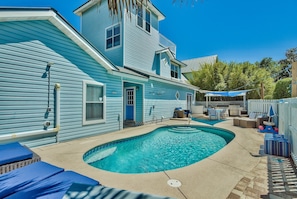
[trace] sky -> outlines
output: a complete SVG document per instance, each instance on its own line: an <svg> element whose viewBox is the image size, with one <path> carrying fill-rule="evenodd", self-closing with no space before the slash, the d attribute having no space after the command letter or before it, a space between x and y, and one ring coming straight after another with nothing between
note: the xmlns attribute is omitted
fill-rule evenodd
<svg viewBox="0 0 297 199"><path fill-rule="evenodd" d="M151 0L154 5L165 15L165 19L160 22L160 33L176 44L177 48L177 59L181 61L205 56L218 55L219 61L232 62L243 62L248 61L252 63L259 62L264 58L269 57L276 61L285 58L286 50L297 47L297 16L296 12L297 4L297 0L185 0L181 4L179 0L173 3L173 0ZM0 0L0 6L53 7L74 27L79 30L80 26L79 17L72 12L88 0Z"/></svg>

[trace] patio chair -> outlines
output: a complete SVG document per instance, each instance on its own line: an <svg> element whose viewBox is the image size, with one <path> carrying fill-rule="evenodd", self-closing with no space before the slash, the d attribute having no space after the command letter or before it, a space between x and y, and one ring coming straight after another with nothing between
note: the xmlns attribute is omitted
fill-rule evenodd
<svg viewBox="0 0 297 199"><path fill-rule="evenodd" d="M223 109L220 113L220 118L225 119L228 117L229 117L228 109Z"/></svg>
<svg viewBox="0 0 297 199"><path fill-rule="evenodd" d="M18 142L11 142L13 143L1 144L0 147L0 155L1 153L0 160L0 174L2 174L10 171L30 164L41 160L40 156L39 156L28 148L28 147L22 145Z"/></svg>
<svg viewBox="0 0 297 199"><path fill-rule="evenodd" d="M208 112L209 120L216 119L214 120L218 120L218 115L216 110L214 109L208 109Z"/></svg>
<svg viewBox="0 0 297 199"><path fill-rule="evenodd" d="M20 191L9 196L7 199L31 198L44 198L51 199L62 198L73 183L76 183L80 185L82 184L90 186L94 186L99 185L99 182L90 178L80 174L73 171L65 171L60 173L59 173L52 176L47 179L46 179L34 184L28 188ZM84 198L86 197L81 197Z"/></svg>
<svg viewBox="0 0 297 199"><path fill-rule="evenodd" d="M50 177L56 174L64 171L64 169L41 161L38 162L34 163L33 163L24 167L13 170L4 174L0 175L0 198L3 198L22 190L25 190L35 184L38 184L40 181L45 180Z"/></svg>

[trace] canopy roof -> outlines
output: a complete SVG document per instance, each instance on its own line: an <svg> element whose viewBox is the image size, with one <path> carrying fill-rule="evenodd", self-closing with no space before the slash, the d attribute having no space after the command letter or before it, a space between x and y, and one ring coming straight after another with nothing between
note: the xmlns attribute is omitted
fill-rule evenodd
<svg viewBox="0 0 297 199"><path fill-rule="evenodd" d="M241 90L239 91L208 91L204 92L207 94L204 96L209 97L214 97L218 96L227 97L233 97L242 96L246 96L246 93L251 90Z"/></svg>

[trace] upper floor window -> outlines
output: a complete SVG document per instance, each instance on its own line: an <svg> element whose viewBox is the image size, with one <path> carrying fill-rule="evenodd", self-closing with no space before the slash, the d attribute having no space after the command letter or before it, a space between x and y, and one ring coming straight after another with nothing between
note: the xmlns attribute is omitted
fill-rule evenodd
<svg viewBox="0 0 297 199"><path fill-rule="evenodd" d="M146 12L145 27L146 31L149 32L150 32L151 23L150 22L151 18L150 20L150 15L151 15L150 11L146 9L146 11L144 12Z"/></svg>
<svg viewBox="0 0 297 199"><path fill-rule="evenodd" d="M145 31L150 32L151 28L151 12L147 9L143 9L143 8L142 4L138 3L140 4L137 4L137 25L141 28L145 29ZM145 19L144 17L145 15Z"/></svg>
<svg viewBox="0 0 297 199"><path fill-rule="evenodd" d="M106 49L109 49L120 45L121 44L120 37L121 32L120 25L121 24L116 24L118 25L115 25L106 29Z"/></svg>
<svg viewBox="0 0 297 199"><path fill-rule="evenodd" d="M171 77L176 78L178 79L179 75L178 76L179 71L179 67L175 65L171 65Z"/></svg>
<svg viewBox="0 0 297 199"><path fill-rule="evenodd" d="M142 28L143 28L143 9L141 4L137 4L137 25Z"/></svg>
<svg viewBox="0 0 297 199"><path fill-rule="evenodd" d="M105 122L105 85L101 83L97 82L89 81L83 81L83 125L99 123Z"/></svg>

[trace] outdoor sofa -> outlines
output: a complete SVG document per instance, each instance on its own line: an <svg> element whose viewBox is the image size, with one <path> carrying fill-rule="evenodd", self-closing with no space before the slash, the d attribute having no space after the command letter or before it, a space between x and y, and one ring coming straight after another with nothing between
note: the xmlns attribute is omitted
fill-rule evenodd
<svg viewBox="0 0 297 199"><path fill-rule="evenodd" d="M233 118L233 124L234 126L238 126L244 128L257 128L258 126L263 124L263 121L267 121L268 119L265 114L262 113L252 112L247 116L249 117L239 117Z"/></svg>

